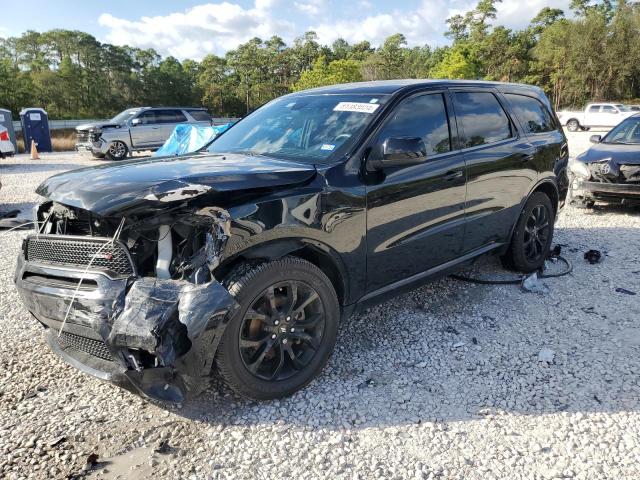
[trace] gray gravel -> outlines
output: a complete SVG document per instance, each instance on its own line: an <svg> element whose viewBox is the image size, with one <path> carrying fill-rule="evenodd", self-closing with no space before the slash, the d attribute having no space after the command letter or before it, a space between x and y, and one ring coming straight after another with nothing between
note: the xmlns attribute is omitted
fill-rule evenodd
<svg viewBox="0 0 640 480"><path fill-rule="evenodd" d="M159 406L70 368L48 351L37 324L20 305L12 283L14 262L24 231L0 235L0 324L0 478L62 478L75 474L99 478L243 478L552 479L640 479L640 259L639 254L640 212L612 207L587 212L567 207L557 223L556 240L575 267L570 277L543 280L550 292L542 295L522 291L519 286L483 286L445 279L401 296L343 323L336 351L323 374L306 389L286 400L260 403L240 400L214 379L205 394L178 409ZM29 209L37 199L32 190L48 175L79 166L98 163L75 154L45 156L35 163L22 158L0 161L1 206ZM496 259L485 259L473 269L479 275L503 275ZM592 247L605 253L602 263L590 266L581 256ZM90 454L97 453L98 463L89 471L83 470ZM584 142L589 134L575 134L572 143ZM616 292L617 286L639 293L635 296Z"/></svg>

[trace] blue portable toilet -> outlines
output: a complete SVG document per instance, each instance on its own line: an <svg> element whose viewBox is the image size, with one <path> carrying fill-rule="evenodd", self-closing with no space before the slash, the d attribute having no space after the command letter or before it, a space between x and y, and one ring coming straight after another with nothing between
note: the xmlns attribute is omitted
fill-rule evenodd
<svg viewBox="0 0 640 480"><path fill-rule="evenodd" d="M14 147L15 152L18 153L16 138L13 125L12 112L9 110L0 108L0 126L7 128L10 140Z"/></svg>
<svg viewBox="0 0 640 480"><path fill-rule="evenodd" d="M52 152L52 146L48 120L48 116L45 110L40 108L24 108L20 113L23 135L25 146L25 151L29 152L32 140L35 141L38 152Z"/></svg>

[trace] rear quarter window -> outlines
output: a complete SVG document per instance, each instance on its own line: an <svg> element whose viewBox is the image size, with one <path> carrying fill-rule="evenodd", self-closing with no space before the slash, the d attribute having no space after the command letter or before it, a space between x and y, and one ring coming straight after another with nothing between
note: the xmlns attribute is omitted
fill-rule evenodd
<svg viewBox="0 0 640 480"><path fill-rule="evenodd" d="M526 133L534 134L547 132L557 130L552 116L546 107L537 99L525 95L513 94L504 94L509 102L515 115L522 126Z"/></svg>
<svg viewBox="0 0 640 480"><path fill-rule="evenodd" d="M199 121L207 121L207 122L211 121L211 117L209 113L207 111L203 110L186 110L189 114L194 120Z"/></svg>
<svg viewBox="0 0 640 480"><path fill-rule="evenodd" d="M509 118L496 97L492 92L456 92L454 96L457 120L463 131L462 148L468 148L502 141L511 138L513 134Z"/></svg>

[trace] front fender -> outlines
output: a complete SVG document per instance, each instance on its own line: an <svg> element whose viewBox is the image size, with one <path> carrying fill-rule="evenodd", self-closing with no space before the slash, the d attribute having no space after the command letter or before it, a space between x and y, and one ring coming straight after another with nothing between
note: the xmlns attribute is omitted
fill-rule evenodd
<svg viewBox="0 0 640 480"><path fill-rule="evenodd" d="M129 130L125 128L120 129L116 129L103 131L100 137L107 146L107 150L109 145L115 141L119 141L124 142L130 152L132 149L132 145Z"/></svg>
<svg viewBox="0 0 640 480"><path fill-rule="evenodd" d="M320 259L325 258L335 264L347 292L345 303L350 302L364 291L365 284L366 250L365 240L366 226L366 210L361 196L309 188L297 195L291 195L281 198L270 198L228 209L231 218L228 238L220 259L220 266L224 268L240 259L263 258L278 258L298 250L307 249L316 251Z"/></svg>

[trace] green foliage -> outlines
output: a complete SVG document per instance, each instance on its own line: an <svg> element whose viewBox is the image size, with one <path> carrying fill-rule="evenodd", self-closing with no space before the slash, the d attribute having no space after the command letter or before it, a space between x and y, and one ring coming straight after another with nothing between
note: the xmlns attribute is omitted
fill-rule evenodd
<svg viewBox="0 0 640 480"><path fill-rule="evenodd" d="M458 43L446 52L442 60L430 71L430 77L438 79L476 79L478 74L472 54L468 46L462 43Z"/></svg>
<svg viewBox="0 0 640 480"><path fill-rule="evenodd" d="M306 32L288 45L278 36L267 39L254 38L221 56L210 55L199 61L162 58L156 51L100 43L92 36L81 31L53 30L43 33L28 31L15 38L0 39L0 106L16 113L24 106L39 106L48 110L52 118L105 118L131 106L148 105L205 105L216 116L240 116L279 96L291 91L344 82L405 78L423 78L482 79L537 84L547 92L556 107L579 106L590 100L628 100L640 97L640 5L626 0L572 0L570 7L574 16L567 19L561 9L545 7L533 17L528 27L517 31L494 25L501 0L479 0L475 8L463 14L456 14L446 21L451 45L434 48L427 45L409 47L403 33L392 34L377 48L366 41L354 44L338 38L331 46L322 46L314 32Z"/></svg>
<svg viewBox="0 0 640 480"><path fill-rule="evenodd" d="M293 87L294 91L335 84L362 81L361 64L355 60L345 59L333 60L327 64L325 56L321 56L315 62L312 69L303 72L298 82Z"/></svg>

